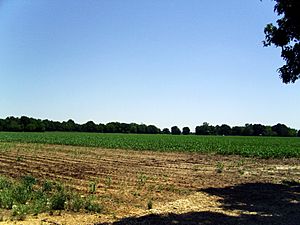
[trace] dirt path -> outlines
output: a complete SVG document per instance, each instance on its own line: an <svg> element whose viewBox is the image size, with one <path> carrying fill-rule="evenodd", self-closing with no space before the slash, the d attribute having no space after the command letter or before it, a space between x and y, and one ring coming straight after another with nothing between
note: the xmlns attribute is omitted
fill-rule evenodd
<svg viewBox="0 0 300 225"><path fill-rule="evenodd" d="M0 146L0 174L17 178L29 174L40 179L59 180L83 193L88 193L89 182L97 182L97 195L105 210L103 214L95 215L65 213L61 215L51 215L43 214L36 217L28 217L27 221L17 222L5 221L0 224L103 224L116 221L120 224L139 224L137 217L151 220L151 216L155 215L154 219L161 219L160 215L188 215L192 212L203 213L196 218L194 214L189 216L192 221L187 220L189 225L193 221L203 221L195 224L204 224L205 217L204 212L220 215L220 222L224 221L222 216L228 218L239 218L233 222L243 222L247 225L247 220L242 220L247 215L258 215L262 211L265 216L270 211L246 207L241 205L253 204L243 200L251 198L245 191L263 189L267 185L275 190L280 184L281 192L289 183L282 184L283 181L299 181L300 175L300 159L265 160L230 156L209 155L186 153L162 153L142 151L114 150L68 146L33 144L9 144ZM294 208L299 206L299 195L289 196L294 203ZM230 197L240 191L240 196L228 203ZM153 202L153 209L148 210L149 201ZM229 207L230 203L238 202L236 207ZM166 221L171 218L177 220L171 216L166 216ZM131 221L121 219L128 216ZM270 213L276 213L274 208ZM292 190L297 194L298 189ZM230 190L237 190L231 194ZM185 220L180 217L179 222ZM257 184L261 186L252 186Z"/></svg>

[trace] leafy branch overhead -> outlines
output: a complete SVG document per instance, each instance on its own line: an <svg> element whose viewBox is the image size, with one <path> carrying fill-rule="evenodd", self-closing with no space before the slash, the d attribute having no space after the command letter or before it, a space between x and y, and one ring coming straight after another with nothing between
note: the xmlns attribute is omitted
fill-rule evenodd
<svg viewBox="0 0 300 225"><path fill-rule="evenodd" d="M300 0L274 0L276 3L274 7L274 11L281 18L276 21L277 25L267 24L264 30L265 35L264 46L274 45L277 47L281 47L281 57L285 60L285 65L284 65L278 69L281 78L284 83L293 83L300 78L300 45L299 41L300 37Z"/></svg>

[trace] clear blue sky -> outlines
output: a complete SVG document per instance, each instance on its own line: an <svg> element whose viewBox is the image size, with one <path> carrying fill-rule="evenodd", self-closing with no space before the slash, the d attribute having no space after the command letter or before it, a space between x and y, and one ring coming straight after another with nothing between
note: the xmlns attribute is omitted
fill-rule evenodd
<svg viewBox="0 0 300 225"><path fill-rule="evenodd" d="M161 128L174 126L188 126L192 129L206 121L213 125L226 123L232 126L248 123L259 123L270 125L280 122L300 130L300 81L290 85L283 85L276 71L283 63L280 57L280 49L262 47L263 31L265 24L276 21L276 16L273 10L274 2L267 0L242 1L238 0L220 1L202 0L19 0L0 0L0 118L25 115L37 118L63 121L71 118L80 123L92 120L98 123L106 123L112 121L154 124Z"/></svg>

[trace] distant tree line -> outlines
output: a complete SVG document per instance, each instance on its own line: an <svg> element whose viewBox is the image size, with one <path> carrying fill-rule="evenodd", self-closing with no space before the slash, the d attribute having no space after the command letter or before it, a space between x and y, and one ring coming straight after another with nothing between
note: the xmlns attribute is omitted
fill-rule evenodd
<svg viewBox="0 0 300 225"><path fill-rule="evenodd" d="M49 119L43 120L24 116L20 117L8 117L5 119L0 119L0 131L30 132L58 131L62 131L106 133L125 133L148 134L160 134L187 135L192 134L189 127L183 127L182 130L176 126L171 127L171 131L169 128L160 129L153 125L130 123L110 122L106 124L96 124L92 121L89 121L83 124L78 124L71 120L61 122L48 120ZM245 124L245 126L237 126L231 127L225 124L214 126L206 122L201 125L196 127L193 134L198 135L222 135L245 136L272 136L293 137L297 136L300 137L300 131L290 128L283 124L279 123L273 126L267 126L259 124Z"/></svg>
<svg viewBox="0 0 300 225"><path fill-rule="evenodd" d="M300 136L300 132L295 129L290 128L283 124L279 123L273 126L267 126L260 124L245 124L245 126L237 126L231 127L225 124L221 125L213 126L205 122L202 126L197 126L195 130L195 134L200 135L222 135L245 136L272 136L291 137Z"/></svg>
<svg viewBox="0 0 300 225"><path fill-rule="evenodd" d="M48 119L44 120L26 117L26 116L19 117L8 117L5 119L0 119L0 131L33 132L56 131L65 131L82 132L115 133L129 133L152 134L156 134L161 133L160 129L153 125L149 125L132 123L128 124L126 123L112 122L105 124L96 124L92 121L89 121L83 124L78 124L71 120L61 122L48 120Z"/></svg>

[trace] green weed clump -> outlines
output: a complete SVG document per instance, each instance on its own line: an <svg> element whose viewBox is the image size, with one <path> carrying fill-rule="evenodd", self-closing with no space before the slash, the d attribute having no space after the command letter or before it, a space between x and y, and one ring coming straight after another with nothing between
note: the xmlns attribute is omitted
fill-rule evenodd
<svg viewBox="0 0 300 225"><path fill-rule="evenodd" d="M224 164L220 162L217 162L216 167L216 172L218 173L222 173L224 169Z"/></svg>
<svg viewBox="0 0 300 225"><path fill-rule="evenodd" d="M17 182L5 177L0 177L0 209L10 210L12 219L22 220L29 214L36 215L43 212L52 212L56 210L64 210L77 212L81 211L86 212L93 212L100 213L102 210L102 206L98 203L96 198L94 195L86 196L82 196L59 183L46 180L39 185L38 182L33 176L26 176Z"/></svg>

